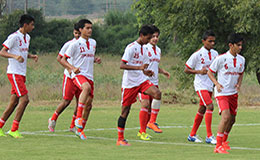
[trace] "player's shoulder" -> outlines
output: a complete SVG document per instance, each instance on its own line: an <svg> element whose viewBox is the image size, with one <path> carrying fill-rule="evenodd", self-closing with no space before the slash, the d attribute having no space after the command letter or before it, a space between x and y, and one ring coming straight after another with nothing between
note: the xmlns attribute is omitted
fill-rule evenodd
<svg viewBox="0 0 260 160"><path fill-rule="evenodd" d="M156 49L160 52L161 52L161 48L157 45L156 44Z"/></svg>
<svg viewBox="0 0 260 160"><path fill-rule="evenodd" d="M219 54L216 58L216 60L222 60L227 58L228 56L228 54L226 52L224 53Z"/></svg>
<svg viewBox="0 0 260 160"><path fill-rule="evenodd" d="M96 40L92 38L89 38L88 41L93 44L95 45L96 44Z"/></svg>
<svg viewBox="0 0 260 160"><path fill-rule="evenodd" d="M12 33L8 36L8 39L13 38L18 38L19 37L19 33L17 31Z"/></svg>
<svg viewBox="0 0 260 160"><path fill-rule="evenodd" d="M245 59L241 54L237 54L237 58L242 59L240 60L245 61Z"/></svg>
<svg viewBox="0 0 260 160"><path fill-rule="evenodd" d="M211 49L210 52L215 55L216 55L216 56L220 54L214 49Z"/></svg>
<svg viewBox="0 0 260 160"><path fill-rule="evenodd" d="M128 44L126 48L127 50L131 50L135 48L137 48L137 43L135 42L131 42L133 43Z"/></svg>

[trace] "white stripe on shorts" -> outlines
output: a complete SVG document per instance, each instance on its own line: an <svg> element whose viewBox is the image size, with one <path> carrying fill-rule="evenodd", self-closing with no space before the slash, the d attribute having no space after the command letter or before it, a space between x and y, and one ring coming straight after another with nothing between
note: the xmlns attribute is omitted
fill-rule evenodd
<svg viewBox="0 0 260 160"><path fill-rule="evenodd" d="M63 98L65 95L65 91L67 82L67 78L69 77L65 76L63 88Z"/></svg>
<svg viewBox="0 0 260 160"><path fill-rule="evenodd" d="M15 78L15 74L12 74L13 79L16 89L18 93L19 98L21 95L20 91L18 87L18 85Z"/></svg>
<svg viewBox="0 0 260 160"><path fill-rule="evenodd" d="M203 97L201 93L201 90L198 90L200 97L205 107L206 106L205 99L204 101Z"/></svg>

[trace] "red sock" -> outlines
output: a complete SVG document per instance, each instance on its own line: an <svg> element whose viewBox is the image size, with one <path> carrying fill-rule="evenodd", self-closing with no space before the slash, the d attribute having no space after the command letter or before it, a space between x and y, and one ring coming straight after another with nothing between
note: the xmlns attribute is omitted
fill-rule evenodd
<svg viewBox="0 0 260 160"><path fill-rule="evenodd" d="M148 111L148 117L146 123L146 127L147 125L150 120L151 114L152 113Z"/></svg>
<svg viewBox="0 0 260 160"><path fill-rule="evenodd" d="M212 123L212 115L213 111L209 110L206 110L205 119L206 129L207 133L207 137L213 136L212 135L211 125Z"/></svg>
<svg viewBox="0 0 260 160"><path fill-rule="evenodd" d="M139 113L140 130L139 131L140 133L145 132L146 134L146 130L147 122L146 124L148 117L148 109L144 107L142 107Z"/></svg>
<svg viewBox="0 0 260 160"><path fill-rule="evenodd" d="M155 123L157 118L158 113L160 109L152 109L151 112L151 114L149 123Z"/></svg>
<svg viewBox="0 0 260 160"><path fill-rule="evenodd" d="M196 113L198 114L196 114L193 126L192 130L190 134L190 136L194 136L196 133L201 123L203 118L203 114L198 112Z"/></svg>
<svg viewBox="0 0 260 160"><path fill-rule="evenodd" d="M229 132L224 132L223 141L224 142L226 142L228 138Z"/></svg>
<svg viewBox="0 0 260 160"><path fill-rule="evenodd" d="M14 119L11 130L13 132L17 130L18 130L19 126L19 122L15 120Z"/></svg>
<svg viewBox="0 0 260 160"><path fill-rule="evenodd" d="M59 115L57 111L55 111L51 119L52 120L56 121Z"/></svg>
<svg viewBox="0 0 260 160"><path fill-rule="evenodd" d="M3 119L0 119L0 128L2 128L4 126L5 122Z"/></svg>
<svg viewBox="0 0 260 160"><path fill-rule="evenodd" d="M125 128L122 128L118 127L118 140L123 140L124 138L124 132Z"/></svg>
<svg viewBox="0 0 260 160"><path fill-rule="evenodd" d="M78 105L77 111L77 115L76 118L81 118L82 117L82 113L85 106L85 104L79 102Z"/></svg>
<svg viewBox="0 0 260 160"><path fill-rule="evenodd" d="M223 139L224 134L219 132L218 131L216 139L217 141L216 148L217 148L222 145Z"/></svg>
<svg viewBox="0 0 260 160"><path fill-rule="evenodd" d="M75 121L76 117L77 116L73 115L70 127L71 128L75 127Z"/></svg>
<svg viewBox="0 0 260 160"><path fill-rule="evenodd" d="M78 128L78 132L82 132L84 130L87 120L86 120L82 118L82 124L83 128Z"/></svg>

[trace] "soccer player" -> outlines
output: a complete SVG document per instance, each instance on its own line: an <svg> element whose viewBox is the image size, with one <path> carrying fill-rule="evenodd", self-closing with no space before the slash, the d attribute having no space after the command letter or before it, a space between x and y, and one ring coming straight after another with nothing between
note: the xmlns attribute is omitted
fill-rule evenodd
<svg viewBox="0 0 260 160"><path fill-rule="evenodd" d="M212 81L208 78L207 72L208 68L218 54L218 52L213 49L215 44L215 35L212 30L209 30L205 31L202 37L202 41L203 45L200 49L191 55L191 56L186 63L186 66L184 72L190 74L195 74L194 85L195 90L197 93L200 99L199 108L194 121L193 127L188 137L188 141L194 142L201 143L202 141L200 137L196 135L196 133L202 121L204 115L205 113L205 120L207 135L205 141L206 143L215 144L216 144L216 140L212 133L211 127L212 119L213 108L212 97L213 85Z"/></svg>
<svg viewBox="0 0 260 160"><path fill-rule="evenodd" d="M48 123L48 128L50 132L54 132L56 124L56 122L59 116L66 108L71 102L75 94L76 100L76 105L72 119L72 121L70 127L70 131L74 132L76 131L75 122L76 117L78 100L80 92L80 91L73 82L73 81L71 78L71 76L67 69L65 69L64 72L63 86L62 89L63 95L63 99L62 101L57 107L51 118L49 118ZM74 38L71 40L65 43L61 49L57 57L57 61L62 65L61 60L64 55L70 44L79 39L80 35L80 31L79 30L77 22L75 25L74 23L74 28L73 32ZM68 61L71 65L70 59Z"/></svg>
<svg viewBox="0 0 260 160"><path fill-rule="evenodd" d="M90 37L92 34L92 22L86 19L83 19L78 22L79 28L81 35L79 39L71 44L65 54L62 58L61 63L72 73L73 82L81 91L78 102L77 115L75 122L76 127L78 127L76 134L81 138L79 139L85 140L86 136L83 130L84 130L87 121L92 107L92 103L94 95L94 90L93 73L94 63L100 64L102 60L98 57L95 57L96 41ZM71 59L71 64L66 60Z"/></svg>
<svg viewBox="0 0 260 160"><path fill-rule="evenodd" d="M124 135L125 126L127 118L131 108L131 105L136 102L136 98L139 92L153 96L152 108L159 108L161 101L161 94L160 90L156 87L148 80L147 81L147 76L153 76L153 71L147 69L149 63L147 55L147 50L142 46L149 42L154 32L152 26L148 25L143 25L139 32L139 38L135 41L128 45L126 48L120 64L120 69L124 69L122 84L122 90L121 88L122 94L121 103L122 105L121 114L118 120L118 139L116 144L122 146L129 146L130 144L125 140Z"/></svg>
<svg viewBox="0 0 260 160"><path fill-rule="evenodd" d="M217 57L210 66L207 74L212 81L215 85L215 89L214 92L215 96L219 109L219 114L221 115L221 119L218 128L217 138L217 142L216 147L214 151L216 153L221 153L226 154L230 152L225 151L230 149L230 146L228 144L227 139L232 127L235 122L236 115L237 113L238 93L240 89L243 77L244 68L245 62L245 58L240 55L241 49L242 51L243 37L239 34L234 33L229 35L228 39L229 51ZM216 79L213 73L217 73L217 81Z"/></svg>
<svg viewBox="0 0 260 160"><path fill-rule="evenodd" d="M151 104L153 99L152 96L141 93L139 93L138 96L141 103L141 109L139 114L140 128L138 135L139 136L141 140L150 140L150 136L146 134L146 127L153 130L154 132L158 133L162 133L162 131L158 126L156 122L157 116L159 112L160 108L160 106L153 106L158 108L151 108ZM151 82L158 88L158 74L160 73L164 75L169 78L170 76L169 72L166 71L159 67L160 60L161 54L161 50L157 45L157 44L159 40L160 30L155 26L153 26L154 32L150 41L147 45L144 45L144 48L147 48L148 52L146 52L148 57L149 57L149 63L148 70L152 70L155 74L151 77L148 77L148 80Z"/></svg>
<svg viewBox="0 0 260 160"><path fill-rule="evenodd" d="M35 21L33 17L27 14L21 16L19 21L20 27L17 31L8 36L7 40L5 40L3 44L3 48L1 49L0 56L4 57L9 59L8 60L7 75L12 87L11 92L10 102L2 115L0 119L0 136L6 136L2 129L5 123L16 108L16 113L13 122L11 130L7 131L9 135L15 138L23 138L23 137L18 130L19 128L19 124L22 118L24 112L29 102L28 92L25 85L26 77L27 58L32 58L36 63L38 60L38 56L30 54L28 52L30 40L30 36L27 34L34 29L34 23Z"/></svg>

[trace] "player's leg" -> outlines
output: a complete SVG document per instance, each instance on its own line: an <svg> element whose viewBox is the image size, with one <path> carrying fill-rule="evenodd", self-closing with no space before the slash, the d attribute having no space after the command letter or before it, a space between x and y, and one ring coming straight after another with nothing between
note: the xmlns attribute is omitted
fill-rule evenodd
<svg viewBox="0 0 260 160"><path fill-rule="evenodd" d="M72 132L76 132L76 130L77 130L75 126L75 122L77 114L77 110L78 106L79 96L81 92L78 88L77 89L75 85L76 93L75 91L76 104L72 118L71 124L70 127L70 131Z"/></svg>
<svg viewBox="0 0 260 160"><path fill-rule="evenodd" d="M19 99L16 95L17 94L12 94L10 98L10 101L8 105L4 111L0 119L0 136L6 136L3 131L2 129L5 123L8 119L16 107L18 103Z"/></svg>

